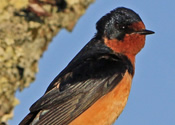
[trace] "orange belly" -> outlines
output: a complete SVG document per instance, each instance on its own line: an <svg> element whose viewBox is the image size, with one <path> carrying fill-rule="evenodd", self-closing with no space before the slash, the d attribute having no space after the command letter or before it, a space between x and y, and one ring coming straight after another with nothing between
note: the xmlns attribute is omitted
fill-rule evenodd
<svg viewBox="0 0 175 125"><path fill-rule="evenodd" d="M97 101L88 109L84 112L78 117L69 124L70 125L83 125L81 124L88 125L110 125L115 122L115 121L121 113L123 110L127 102L131 86L132 78L132 76L127 72L126 72L123 78L117 86L110 92L102 97Z"/></svg>

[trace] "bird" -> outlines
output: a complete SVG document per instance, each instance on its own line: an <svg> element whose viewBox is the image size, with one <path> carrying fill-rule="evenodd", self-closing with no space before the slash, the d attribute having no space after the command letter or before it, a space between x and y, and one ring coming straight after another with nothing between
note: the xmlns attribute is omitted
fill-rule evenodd
<svg viewBox="0 0 175 125"><path fill-rule="evenodd" d="M144 47L146 35L154 34L154 32L146 29L144 24L140 17L137 13L130 9L125 7L117 7L99 19L96 24L96 29L97 31L90 41L89 41L61 72L55 78L50 84L46 90L43 96L34 103L30 108L30 112L20 123L20 125L83 125L109 125L114 123L122 112L127 102L131 87L133 77L135 73L135 57L141 50Z"/></svg>

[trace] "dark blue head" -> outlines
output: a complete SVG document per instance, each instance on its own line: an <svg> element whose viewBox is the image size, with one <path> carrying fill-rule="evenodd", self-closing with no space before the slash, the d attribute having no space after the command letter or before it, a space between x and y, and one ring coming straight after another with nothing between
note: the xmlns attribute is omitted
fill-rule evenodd
<svg viewBox="0 0 175 125"><path fill-rule="evenodd" d="M98 21L96 25L97 33L100 37L107 37L109 39L114 39L116 38L120 40L124 38L125 34L132 34L130 33L136 32L141 34L140 31L138 32L137 30L142 30L142 34L147 35L145 34L150 34L153 32L148 32L144 34L143 31L145 28L144 23L143 26L139 29L131 25L138 22L142 22L142 21L138 14L137 14L132 10L127 8L121 7L119 8L117 8L112 11L104 16Z"/></svg>

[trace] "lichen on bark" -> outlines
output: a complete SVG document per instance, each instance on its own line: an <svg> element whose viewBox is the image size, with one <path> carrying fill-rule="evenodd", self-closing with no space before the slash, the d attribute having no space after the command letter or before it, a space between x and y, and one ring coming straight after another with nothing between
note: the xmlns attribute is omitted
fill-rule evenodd
<svg viewBox="0 0 175 125"><path fill-rule="evenodd" d="M13 108L20 102L15 97L15 92L19 89L20 91L29 86L32 81L34 81L36 72L38 71L38 62L41 57L43 53L47 48L52 39L62 28L66 28L67 30L71 31L75 25L77 21L85 12L86 8L95 0L51 0L56 5L47 3L49 0L1 0L0 9L0 124L3 122L7 122L7 120L13 117ZM46 15L40 15L33 11L30 7L31 4L38 4L46 13Z"/></svg>

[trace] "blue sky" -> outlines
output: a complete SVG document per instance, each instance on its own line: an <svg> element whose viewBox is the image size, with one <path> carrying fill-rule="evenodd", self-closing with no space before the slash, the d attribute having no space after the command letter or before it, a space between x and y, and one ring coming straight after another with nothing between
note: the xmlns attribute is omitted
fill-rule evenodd
<svg viewBox="0 0 175 125"><path fill-rule="evenodd" d="M14 118L8 122L11 125L15 125L19 123L29 111L29 107L40 97L43 95L46 89L50 83L59 72L65 68L70 61L79 51L94 35L96 31L95 26L96 22L104 15L113 9L117 7L123 6L132 9L140 15L146 26L146 28L155 31L154 35L147 36L146 40L146 44L143 50L137 55L136 60L136 70L128 102L123 112L118 119L115 124L122 125L175 125L175 64L175 32L173 28L175 28L175 2L171 0L162 1L158 0L147 0L143 1L137 0L128 1L124 0L98 0L90 6L87 11L86 14L81 17L74 29L71 33L64 29L60 31L58 35L54 38L48 49L44 54L39 63L39 71L36 76L36 79L30 87L21 92L17 92L16 97L22 102L14 109Z"/></svg>

